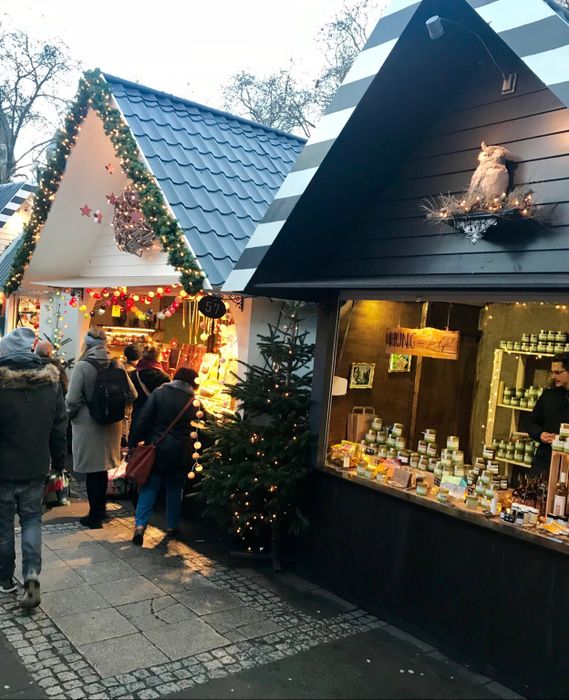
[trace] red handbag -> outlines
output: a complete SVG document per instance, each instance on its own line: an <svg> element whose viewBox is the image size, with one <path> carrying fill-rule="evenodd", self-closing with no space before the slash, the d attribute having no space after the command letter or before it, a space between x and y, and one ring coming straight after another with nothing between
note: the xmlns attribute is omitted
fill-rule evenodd
<svg viewBox="0 0 569 700"><path fill-rule="evenodd" d="M127 463L126 472L126 477L135 482L138 486L142 486L148 481L156 460L156 446L163 440L179 421L190 406L194 399L193 394L183 408L176 417L169 425L165 431L155 443L148 445L136 445Z"/></svg>

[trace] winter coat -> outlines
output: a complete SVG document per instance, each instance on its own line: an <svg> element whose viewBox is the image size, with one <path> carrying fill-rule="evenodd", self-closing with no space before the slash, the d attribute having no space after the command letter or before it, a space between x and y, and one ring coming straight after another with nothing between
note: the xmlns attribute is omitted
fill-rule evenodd
<svg viewBox="0 0 569 700"><path fill-rule="evenodd" d="M0 360L0 479L19 480L39 479L47 475L51 464L55 470L63 468L66 451L66 436L67 420L63 395L59 382L59 371L52 365L44 365L40 360L14 364L6 358Z"/></svg>
<svg viewBox="0 0 569 700"><path fill-rule="evenodd" d="M148 398L147 393L141 385L141 379L150 395L157 388L170 381L170 376L161 369L149 367L129 373L129 375L133 383L138 395L136 400L134 401L131 419L131 425L133 424L137 416L145 404Z"/></svg>
<svg viewBox="0 0 569 700"><path fill-rule="evenodd" d="M121 445L122 421L106 425L99 424L92 418L87 405L87 399L91 399L95 390L97 371L95 367L86 360L96 359L102 368L107 367L110 361L107 349L100 344L89 349L84 358L77 363L70 380L66 401L67 411L71 421L73 434L72 447L74 471L81 473L90 473L104 471L118 467L121 460ZM127 374L128 388L127 401L133 402L137 395L135 389Z"/></svg>
<svg viewBox="0 0 569 700"><path fill-rule="evenodd" d="M129 446L133 447L140 442L147 444L155 443L164 433L169 425L177 416L189 399L193 399L194 393L189 384L179 381L174 381L157 388L148 399L133 423L129 440ZM192 457L194 440L189 435L195 428L191 426L191 421L195 420L198 407L194 406L192 401L188 408L178 422L156 448L155 473L169 475L180 474L188 471L193 463Z"/></svg>
<svg viewBox="0 0 569 700"><path fill-rule="evenodd" d="M534 456L533 467L543 472L549 470L551 457L551 445L540 442L540 436L542 432L559 433L561 423L569 423L569 393L563 387L554 387L545 390L539 398L526 424L528 432L532 438L540 443Z"/></svg>

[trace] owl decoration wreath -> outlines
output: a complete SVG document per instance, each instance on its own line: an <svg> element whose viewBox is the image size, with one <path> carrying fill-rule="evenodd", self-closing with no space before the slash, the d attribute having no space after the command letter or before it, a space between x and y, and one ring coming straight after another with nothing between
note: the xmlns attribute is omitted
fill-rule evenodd
<svg viewBox="0 0 569 700"><path fill-rule="evenodd" d="M440 195L426 200L422 207L430 223L437 224L444 223L464 233L473 244L480 240L491 227L499 227L500 223L509 222L534 221L536 212L533 197L533 191L524 185L513 186L511 173L514 160L512 154L502 146L488 146L483 140L478 158L478 166L472 175L468 191L458 195Z"/></svg>

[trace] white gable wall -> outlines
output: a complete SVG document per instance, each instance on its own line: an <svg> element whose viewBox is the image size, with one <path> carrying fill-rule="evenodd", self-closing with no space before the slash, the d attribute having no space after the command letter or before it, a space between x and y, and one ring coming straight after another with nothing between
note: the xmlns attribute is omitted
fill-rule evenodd
<svg viewBox="0 0 569 700"><path fill-rule="evenodd" d="M102 121L94 110L90 110L82 125L79 137L71 152L62 180L25 277L25 283L48 284L56 286L98 286L172 283L178 281L180 275L167 263L167 257L158 242L140 257L119 250L115 242L112 221L114 207L107 202L106 195L112 192L117 196L130 182L122 171L111 142L104 132ZM86 204L92 209L91 217L83 216L79 209ZM99 209L103 215L102 224L96 223L92 214ZM113 168L113 174L109 174L105 167L109 162Z"/></svg>

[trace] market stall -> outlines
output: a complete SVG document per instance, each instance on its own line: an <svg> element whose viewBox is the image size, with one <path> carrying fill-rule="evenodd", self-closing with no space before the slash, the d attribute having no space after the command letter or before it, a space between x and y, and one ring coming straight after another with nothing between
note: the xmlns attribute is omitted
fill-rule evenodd
<svg viewBox="0 0 569 700"><path fill-rule="evenodd" d="M319 302L320 311L313 391L312 426L318 440L305 508L310 525L299 540L299 568L306 576L390 620L528 697L567 697L569 551L566 438L569 404L558 382L565 377L563 361L554 356L568 350L569 209L567 205L569 162L569 61L569 28L552 3L524 0L523 11L507 0L394 0L387 7L273 204L232 274L246 293ZM560 396L557 419L541 430L536 408L548 396ZM546 464L539 458L545 444L543 436L554 444Z"/></svg>

